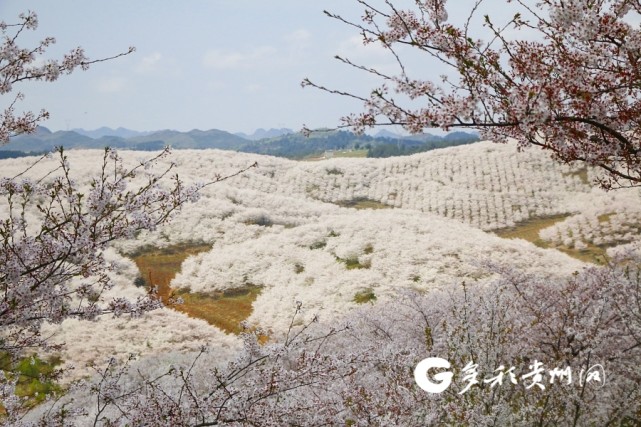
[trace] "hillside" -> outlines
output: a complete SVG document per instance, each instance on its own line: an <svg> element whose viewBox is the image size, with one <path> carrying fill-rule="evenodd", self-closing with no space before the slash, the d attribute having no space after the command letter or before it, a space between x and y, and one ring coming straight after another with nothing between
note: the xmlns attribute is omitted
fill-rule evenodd
<svg viewBox="0 0 641 427"><path fill-rule="evenodd" d="M358 135L345 131L331 131L315 132L307 136L284 129L267 131L260 129L251 135L235 134L213 128L205 131L195 129L187 132L164 130L143 133L122 129L99 128L93 131L76 130L51 132L46 127L39 127L35 133L22 135L12 138L9 143L0 147L0 158L7 158L25 155L50 152L56 147L62 146L68 149L88 149L110 147L120 149L149 151L160 150L167 146L177 149L219 149L269 155L293 159L300 159L323 156L329 151L340 150L367 150L368 157L387 157L411 154L451 146L471 143L478 140L478 135L459 132L454 132L443 137L427 134L409 137L404 137L388 133L381 137Z"/></svg>
<svg viewBox="0 0 641 427"><path fill-rule="evenodd" d="M462 281L482 284L491 279L482 262L493 261L551 277L566 276L585 265L576 257L581 254L598 263L589 250L612 251L615 247L640 241L641 202L638 190L623 190L606 193L589 185L596 172L554 162L537 150L517 154L515 146L484 142L398 158L384 159L331 159L324 162L298 162L272 157L226 151L181 150L171 156L179 174L188 182L212 180L216 173L228 174L257 161L259 166L235 178L203 189L201 200L185 208L173 222L157 232L140 234L137 239L117 243L109 256L120 266L113 272L118 286L109 295L142 295L145 291L132 285L137 274L128 256L149 248L195 243L210 245L210 250L188 258L170 286L186 294L204 296L253 287L260 289L247 322L277 336L285 331L297 300L305 303L304 317L339 318L365 301L380 303L394 299L397 292L405 288L424 292L437 287L455 286ZM97 324L70 320L46 330L67 343L62 360L79 365L112 354L138 353L148 356L196 348L205 341L222 354L230 354L240 344L237 338L201 321L167 308L147 314L141 319L103 319ZM76 179L87 181L102 152L77 150L69 153ZM531 242L498 237L507 230L518 233L522 226L535 224L543 218L547 221ZM0 162L6 174L24 170L30 158ZM147 152L125 152L126 162L132 165ZM93 331L102 322L109 322L109 336ZM36 174L46 172L48 164L40 164L30 172ZM79 368L73 375L83 375ZM374 210L363 207L388 208Z"/></svg>

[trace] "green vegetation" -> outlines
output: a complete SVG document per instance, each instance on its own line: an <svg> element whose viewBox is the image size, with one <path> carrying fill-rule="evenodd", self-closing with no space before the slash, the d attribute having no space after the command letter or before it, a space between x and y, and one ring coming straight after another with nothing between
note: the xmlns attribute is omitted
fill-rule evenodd
<svg viewBox="0 0 641 427"><path fill-rule="evenodd" d="M18 151L4 150L0 150L0 159L8 159L24 157L31 156L41 156L47 154L47 152L28 152Z"/></svg>
<svg viewBox="0 0 641 427"><path fill-rule="evenodd" d="M608 213L600 215L597 218L600 224L601 223L609 222L610 218L616 214L615 212L610 212L612 213Z"/></svg>
<svg viewBox="0 0 641 427"><path fill-rule="evenodd" d="M55 395L62 392L62 388L55 382L57 374L56 367L61 364L61 360L58 356L53 356L44 361L35 355L25 357L17 361L12 361L10 356L6 353L0 353L0 370L11 379L18 375L18 382L16 388L16 395L27 398L27 405L33 406L44 401L48 395ZM0 414L4 411L0 406Z"/></svg>
<svg viewBox="0 0 641 427"><path fill-rule="evenodd" d="M360 262L359 261L357 257L352 257L344 259L340 258L341 257L336 256L336 260L339 262L343 263L348 270L357 269L369 269L371 266L371 262L370 264L369 260L362 263Z"/></svg>
<svg viewBox="0 0 641 427"><path fill-rule="evenodd" d="M513 227L511 227L495 230L495 234L499 236L499 237L511 239L518 238L526 240L533 243L537 246L544 248L550 247L544 240L540 239L539 234L540 230L547 228L569 217L571 214L562 214L538 218L534 218L518 223Z"/></svg>
<svg viewBox="0 0 641 427"><path fill-rule="evenodd" d="M260 215L258 216L245 221L244 222L245 225L256 225L264 227L270 227L274 225L271 219L266 215Z"/></svg>
<svg viewBox="0 0 641 427"><path fill-rule="evenodd" d="M478 135L461 132L455 132L444 137L440 137L432 135L422 140L414 139L391 140L390 142L373 146L368 150L367 157L372 158L383 158L408 155L430 151L436 149L468 144L479 141Z"/></svg>
<svg viewBox="0 0 641 427"><path fill-rule="evenodd" d="M354 296L353 301L358 304L362 304L370 302L372 305L377 298L375 294L372 289L368 289L357 292Z"/></svg>
<svg viewBox="0 0 641 427"><path fill-rule="evenodd" d="M309 249L312 250L322 249L322 248L326 247L327 243L327 242L323 240L323 241L314 242L313 244L309 246Z"/></svg>
<svg viewBox="0 0 641 427"><path fill-rule="evenodd" d="M606 250L607 246L598 246L588 243L586 248L581 250L568 247L563 245L555 246L543 240L539 236L539 231L565 219L571 214L563 214L527 220L512 227L496 230L495 233L499 237L512 239L519 238L526 240L542 248L553 248L582 261L597 264L603 264L606 257Z"/></svg>
<svg viewBox="0 0 641 427"><path fill-rule="evenodd" d="M371 199L363 198L354 198L354 199L343 201L339 201L335 203L339 206L348 208L363 209L388 209L393 207Z"/></svg>
<svg viewBox="0 0 641 427"><path fill-rule="evenodd" d="M588 174L587 167L583 167L578 170L574 172L564 173L564 176L578 176L581 182L586 185L590 185L589 179L588 178Z"/></svg>
<svg viewBox="0 0 641 427"><path fill-rule="evenodd" d="M298 133L289 134L274 138L248 143L243 147L240 151L271 155L293 159L307 159L315 157L322 157L325 152L330 151L334 152L352 150L356 145L360 146L368 143L376 139L367 135L357 135L351 132L345 131L324 131L322 132L314 132L308 136Z"/></svg>
<svg viewBox="0 0 641 427"><path fill-rule="evenodd" d="M476 135L463 132L454 132L443 137L427 134L407 137L391 134L385 137L375 137L367 135L358 135L348 131L323 131L313 132L308 136L301 133L291 133L253 141L217 129L182 132L167 130L154 132L146 135L136 135L127 137L115 136L106 136L96 139L71 131L51 132L41 126L38 133L13 138L10 143L0 148L0 158L11 158L21 156L28 152L46 153L58 146L69 148L95 148L108 146L117 149L160 150L169 145L176 149L219 149L261 154L300 160L323 160L325 152L331 152L333 157L386 157L404 155L450 146L471 143L479 140Z"/></svg>
<svg viewBox="0 0 641 427"><path fill-rule="evenodd" d="M608 246L606 245L601 245L597 246L590 243L586 243L586 248L580 250L561 245L562 246L555 247L556 249L582 261L600 265L605 263L607 257L606 250Z"/></svg>
<svg viewBox="0 0 641 427"><path fill-rule="evenodd" d="M333 157L338 158L363 158L367 157L368 153L368 150L364 149L353 149L355 150L341 151L337 151L333 153Z"/></svg>
<svg viewBox="0 0 641 427"><path fill-rule="evenodd" d="M344 172L337 168L332 168L330 169L326 169L327 174L330 175L344 175Z"/></svg>
<svg viewBox="0 0 641 427"><path fill-rule="evenodd" d="M172 308L193 317L202 319L215 326L229 333L241 333L240 322L246 319L252 313L252 304L260 293L262 288L247 283L242 287L221 292L201 293L191 293L189 289L181 289L175 290L170 287L170 282L180 270L182 263L188 256L210 250L212 246L201 244L183 244L161 249L147 247L131 257L138 267L147 286L151 284L158 287L158 295L163 303L168 304L180 297L183 301L183 304L171 304Z"/></svg>

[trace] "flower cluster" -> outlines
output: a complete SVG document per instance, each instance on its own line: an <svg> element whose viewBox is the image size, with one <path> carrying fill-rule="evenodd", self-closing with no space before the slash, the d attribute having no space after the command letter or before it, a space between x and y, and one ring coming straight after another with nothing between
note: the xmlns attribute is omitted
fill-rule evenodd
<svg viewBox="0 0 641 427"><path fill-rule="evenodd" d="M462 127L478 128L485 139L501 142L514 138L523 146L534 145L549 150L559 161L568 162L579 160L608 171L599 183L606 188L641 184L641 92L639 84L641 61L641 30L633 24L641 9L640 3L629 0L601 1L575 0L543 0L529 6L526 2L507 2L506 8L515 12L507 22L494 22L489 2L478 1L470 8L469 15L462 26L448 21L448 1L416 2L413 9L405 10L386 1L387 9L366 1L358 1L366 8L362 22L352 22L338 15L328 14L359 29L366 43L379 43L392 54L391 58L399 65L398 74L394 75L340 58L342 62L368 72L383 81L366 96L332 90L306 80L305 85L359 99L364 103L364 113L345 116L343 124L360 132L371 126L397 124L414 134L435 126L446 130ZM435 76L416 77L411 67L412 51L435 61L436 65L450 69L439 85L434 81ZM450 4L460 17L462 6Z"/></svg>
<svg viewBox="0 0 641 427"><path fill-rule="evenodd" d="M505 265L495 264L485 266L496 275L488 287L474 282L444 287L425 294L409 291L401 292L389 303L365 307L330 323L298 320L304 305L297 301L286 332L267 344L259 345L259 332L243 334L244 349L230 363L222 363L204 349L192 355L176 357L161 366L150 366L149 360L131 361L119 366L111 360L103 367L95 367L97 375L91 380L91 397L79 390L43 406L26 418L26 422L69 412L84 403L85 415L77 414L72 419L80 425L94 419L107 424L196 425L377 425L508 425L535 422L549 425L638 423L641 403L638 336L641 331L639 319L639 257L632 255L607 267L585 269L570 277L553 282L536 275L525 275ZM417 386L411 373L420 360L430 356L448 360L457 379L442 393L432 396ZM526 385L496 387L496 376L488 381L474 380L475 367L499 366L523 366L525 371L517 373ZM542 366L569 366L580 375L570 384L566 371L552 370L556 380L553 387L543 375ZM603 388L583 378L596 366L601 366ZM515 372L507 370L504 381L508 382Z"/></svg>
<svg viewBox="0 0 641 427"><path fill-rule="evenodd" d="M89 186L84 188L73 178L66 153L60 148L58 161L41 158L19 177L5 178L0 183L0 194L5 200L3 204L3 218L0 224L0 290L3 296L0 306L0 323L2 330L0 349L13 355L26 347L47 346L47 338L41 336L40 326L46 321L59 323L70 317L90 319L107 312L117 315L128 313L136 315L160 305L150 297L140 298L136 303L117 298L104 306L100 295L112 286L108 273L109 265L102 254L112 241L133 236L138 231L151 229L169 220L182 205L195 197L200 186L185 186L177 176L172 177L173 186L166 189L163 178L171 172L171 166L156 175L147 172L147 181L137 188L128 188L136 174L168 154L167 150L131 169L124 167L120 158L110 148L104 151L100 174L92 179ZM60 175L52 174L58 168Z"/></svg>

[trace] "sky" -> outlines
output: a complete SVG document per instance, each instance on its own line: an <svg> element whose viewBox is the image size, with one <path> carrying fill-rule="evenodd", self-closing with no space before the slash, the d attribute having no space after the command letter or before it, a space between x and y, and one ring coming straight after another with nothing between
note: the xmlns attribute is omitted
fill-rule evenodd
<svg viewBox="0 0 641 427"><path fill-rule="evenodd" d="M359 102L310 88L302 89L300 83L305 77L325 86L367 95L377 82L364 74L340 63L333 56L340 55L361 63L393 71L394 59L380 47L363 46L357 30L328 17L322 11L326 9L357 21L364 9L356 0L280 0L272 2L241 0L193 0L180 2L167 0L111 0L107 2L72 0L0 0L0 19L8 23L15 22L20 11L33 10L39 15L39 29L20 36L26 47L47 36L54 36L57 42L44 57L57 58L77 46L83 46L88 57L94 59L112 56L135 46L136 52L127 56L93 65L88 71L77 71L52 83L30 82L15 88L26 95L18 110L48 110L51 118L42 124L53 130L64 130L76 128L121 127L142 131L169 129L184 131L214 129L250 133L259 128L317 128L338 126L341 116L362 110ZM425 68L426 72L438 76L438 70Z"/></svg>
<svg viewBox="0 0 641 427"><path fill-rule="evenodd" d="M360 109L359 104L309 88L303 90L300 84L304 77L339 88L368 88L363 85L363 75L340 65L333 57L339 53L375 61L392 61L382 57L380 49L363 49L357 31L323 15L324 8L358 19L363 11L356 1L336 0L313 1L283 0L272 2L241 0L224 0L179 2L164 0L112 0L108 2L69 0L1 0L0 19L8 23L16 22L18 14L27 10L35 10L39 19L39 28L22 37L25 46L31 46L38 40L48 36L56 37L56 43L45 56L55 58L78 46L82 46L90 58L108 57L136 46L136 52L126 57L94 65L87 71L77 71L52 83L28 83L15 88L26 94L20 109L39 110L46 107L52 117L43 124L53 130L80 128L93 129L103 126L124 127L141 131L164 129L188 130L216 128L234 132L251 132L258 128L336 127L340 116Z"/></svg>

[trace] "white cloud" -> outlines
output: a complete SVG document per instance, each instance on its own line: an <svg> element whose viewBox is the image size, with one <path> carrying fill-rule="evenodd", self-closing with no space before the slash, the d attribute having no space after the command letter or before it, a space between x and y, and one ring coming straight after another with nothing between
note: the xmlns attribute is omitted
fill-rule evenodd
<svg viewBox="0 0 641 427"><path fill-rule="evenodd" d="M291 63L296 63L302 61L304 61L310 50L312 36L310 32L304 29L299 29L284 36L283 39L287 47L289 58L288 58Z"/></svg>
<svg viewBox="0 0 641 427"><path fill-rule="evenodd" d="M286 35L285 40L295 46L308 45L311 38L311 33L304 29L300 29Z"/></svg>
<svg viewBox="0 0 641 427"><path fill-rule="evenodd" d="M263 64L273 59L277 52L276 48L269 46L262 46L243 52L237 51L233 52L220 49L212 49L206 52L203 58L203 65L208 68L219 69L243 69Z"/></svg>
<svg viewBox="0 0 641 427"><path fill-rule="evenodd" d="M142 58L140 62L135 66L135 71L139 73L148 73L157 70L162 59L162 54L156 52Z"/></svg>
<svg viewBox="0 0 641 427"><path fill-rule="evenodd" d="M126 80L121 77L109 77L111 78L106 78L99 81L97 86L97 90L102 93L115 93L123 91L126 85Z"/></svg>
<svg viewBox="0 0 641 427"><path fill-rule="evenodd" d="M377 43L364 44L362 36L356 35L342 41L338 48L337 54L341 57L356 61L370 61L374 60L378 61L390 59L390 53L383 47Z"/></svg>

